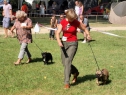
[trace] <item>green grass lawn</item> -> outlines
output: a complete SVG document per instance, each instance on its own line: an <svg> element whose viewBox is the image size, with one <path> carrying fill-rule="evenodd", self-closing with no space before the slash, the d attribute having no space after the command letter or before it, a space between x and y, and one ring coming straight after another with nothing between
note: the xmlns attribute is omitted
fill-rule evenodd
<svg viewBox="0 0 126 95"><path fill-rule="evenodd" d="M27 60L26 55L23 60L23 62L22 60L23 65L16 66L12 63L17 60L17 58L19 51L20 46L16 38L10 38L4 39L2 34L1 36L0 34L0 95L126 95L126 62L126 45L125 38L120 38L107 35L97 32L91 32L91 36L94 41L90 42L99 66L101 69L105 68L109 70L110 76L110 80L108 84L107 85L99 86L96 85L95 72L97 68L93 55L90 48L88 44L81 44L83 36L82 34L78 34L79 43L79 47L76 55L73 61L73 63L78 69L80 73L78 80L76 84L71 86L71 88L67 90L64 89L64 84L63 67L61 63L60 50L60 49L56 41L57 40L50 41L48 38L48 34L37 34L35 39L35 35L33 35L33 39L42 50L43 51L47 51L52 53L53 57L53 62L55 63L48 65L44 65L44 64L41 59L41 51L36 47L35 43L29 44L29 50L31 51L33 62L29 64L25 64L26 60ZM122 36L126 36L126 31L109 31L112 33ZM71 78L72 80L72 75Z"/></svg>

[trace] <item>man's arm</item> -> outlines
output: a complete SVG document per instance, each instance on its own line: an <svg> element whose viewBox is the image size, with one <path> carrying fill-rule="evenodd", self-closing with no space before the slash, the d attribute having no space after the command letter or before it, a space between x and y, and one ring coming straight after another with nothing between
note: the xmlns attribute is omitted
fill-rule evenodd
<svg viewBox="0 0 126 95"><path fill-rule="evenodd" d="M2 15L5 16L4 11L4 10L3 8Z"/></svg>
<svg viewBox="0 0 126 95"><path fill-rule="evenodd" d="M4 5L3 8L2 15L5 16L4 9Z"/></svg>
<svg viewBox="0 0 126 95"><path fill-rule="evenodd" d="M12 9L10 9L10 15L12 18Z"/></svg>

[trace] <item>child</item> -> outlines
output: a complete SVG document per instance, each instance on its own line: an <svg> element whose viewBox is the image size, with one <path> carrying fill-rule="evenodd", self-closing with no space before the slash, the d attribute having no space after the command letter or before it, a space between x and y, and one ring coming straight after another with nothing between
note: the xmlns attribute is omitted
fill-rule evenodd
<svg viewBox="0 0 126 95"><path fill-rule="evenodd" d="M56 15L52 15L52 17L50 21L51 27L52 28L54 29L57 28L57 20L55 16ZM54 40L54 38L55 30L50 30L49 37L50 40Z"/></svg>

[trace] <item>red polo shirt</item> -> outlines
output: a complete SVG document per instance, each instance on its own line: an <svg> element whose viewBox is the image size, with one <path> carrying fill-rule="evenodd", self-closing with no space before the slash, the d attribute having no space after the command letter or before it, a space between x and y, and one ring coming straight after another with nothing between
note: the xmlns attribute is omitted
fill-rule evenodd
<svg viewBox="0 0 126 95"><path fill-rule="evenodd" d="M63 34L64 37L67 37L67 41L66 39L67 42L77 41L77 28L80 24L81 23L77 20L73 20L75 21L70 22L65 19L64 18L61 22Z"/></svg>

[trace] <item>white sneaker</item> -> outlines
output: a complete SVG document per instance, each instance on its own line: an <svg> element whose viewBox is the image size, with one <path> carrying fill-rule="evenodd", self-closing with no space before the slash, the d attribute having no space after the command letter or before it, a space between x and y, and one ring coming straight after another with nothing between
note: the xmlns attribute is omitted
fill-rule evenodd
<svg viewBox="0 0 126 95"><path fill-rule="evenodd" d="M82 42L82 43L86 43L86 40L85 40L83 41Z"/></svg>

